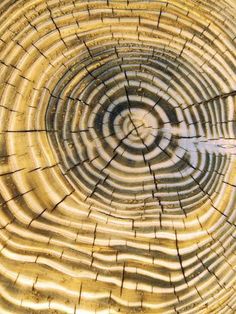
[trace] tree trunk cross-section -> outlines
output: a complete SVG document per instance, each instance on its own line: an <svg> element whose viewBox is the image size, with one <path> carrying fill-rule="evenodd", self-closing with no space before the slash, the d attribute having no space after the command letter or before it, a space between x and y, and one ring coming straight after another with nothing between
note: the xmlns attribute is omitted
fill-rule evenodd
<svg viewBox="0 0 236 314"><path fill-rule="evenodd" d="M0 0L0 281L0 314L42 313L95 314L135 313L158 314L236 314L236 0L86 0Z"/></svg>

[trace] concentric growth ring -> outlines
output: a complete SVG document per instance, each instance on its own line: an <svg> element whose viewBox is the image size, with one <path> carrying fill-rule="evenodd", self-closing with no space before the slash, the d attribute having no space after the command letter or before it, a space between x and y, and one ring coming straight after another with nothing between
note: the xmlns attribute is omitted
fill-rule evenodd
<svg viewBox="0 0 236 314"><path fill-rule="evenodd" d="M144 1L21 0L17 1L3 0L0 5L0 64L1 68L0 109L1 168L0 173L0 313L135 313L215 313L236 313L236 212L235 208L236 128L235 102L236 88L236 0L208 1L177 0L161 1L156 0Z"/></svg>

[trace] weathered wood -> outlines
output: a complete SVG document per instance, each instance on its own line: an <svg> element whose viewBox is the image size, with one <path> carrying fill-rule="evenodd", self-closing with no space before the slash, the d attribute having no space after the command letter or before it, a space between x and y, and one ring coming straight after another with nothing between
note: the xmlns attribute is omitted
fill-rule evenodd
<svg viewBox="0 0 236 314"><path fill-rule="evenodd" d="M236 313L236 192L236 61L236 0L170 0L166 1L78 0L2 0L0 4L0 148L0 313L147 313L180 314Z"/></svg>

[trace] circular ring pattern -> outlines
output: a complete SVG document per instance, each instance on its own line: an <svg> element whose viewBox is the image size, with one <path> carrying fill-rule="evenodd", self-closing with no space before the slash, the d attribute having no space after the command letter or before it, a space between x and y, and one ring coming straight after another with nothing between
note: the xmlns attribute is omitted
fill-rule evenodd
<svg viewBox="0 0 236 314"><path fill-rule="evenodd" d="M0 313L135 313L225 313L234 314L236 310L236 212L235 208L236 166L236 75L236 0L186 0L150 1L80 0L3 0L0 5L0 64L1 68L0 111L1 166L0 171L0 296Z"/></svg>

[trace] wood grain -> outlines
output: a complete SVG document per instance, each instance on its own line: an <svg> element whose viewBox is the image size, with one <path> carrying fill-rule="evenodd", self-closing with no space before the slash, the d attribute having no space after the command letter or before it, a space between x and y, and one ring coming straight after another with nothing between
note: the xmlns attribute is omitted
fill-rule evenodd
<svg viewBox="0 0 236 314"><path fill-rule="evenodd" d="M96 313L231 314L236 313L236 109L236 0L228 0L108 1L56 0L2 0L0 4L0 210L0 313L71 313L75 314Z"/></svg>

